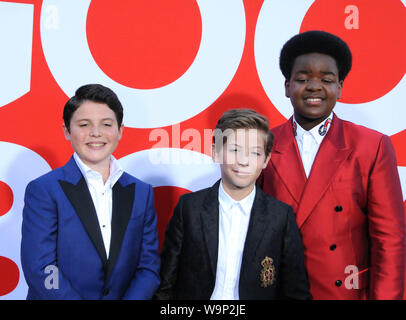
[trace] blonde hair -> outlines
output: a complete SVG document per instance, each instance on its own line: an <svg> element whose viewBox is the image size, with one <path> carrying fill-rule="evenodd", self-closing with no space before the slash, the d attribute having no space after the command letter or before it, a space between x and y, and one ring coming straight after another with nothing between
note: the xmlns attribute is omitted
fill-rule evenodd
<svg viewBox="0 0 406 320"><path fill-rule="evenodd" d="M256 129L262 131L265 135L265 142L264 147L265 151L265 155L268 156L272 149L273 143L274 138L272 133L269 128L269 124L266 117L258 113L252 109L243 108L241 109L231 109L225 112L220 118L217 123L213 137L213 142L215 145L216 139L216 135L218 138L222 136L223 140L221 146L227 141L227 135L222 134L227 130L248 129ZM217 150L217 144L216 147Z"/></svg>

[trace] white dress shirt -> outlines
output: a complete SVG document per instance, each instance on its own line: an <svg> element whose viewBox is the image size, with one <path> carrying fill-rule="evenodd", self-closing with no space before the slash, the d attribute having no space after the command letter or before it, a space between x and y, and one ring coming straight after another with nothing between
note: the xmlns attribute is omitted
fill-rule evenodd
<svg viewBox="0 0 406 320"><path fill-rule="evenodd" d="M246 197L239 201L232 199L226 192L223 187L222 182L220 182L219 191L219 233L218 256L216 274L215 287L210 299L213 300L239 300L239 283L241 266L243 251L250 218L251 211L255 196L256 190L255 185L252 192Z"/></svg>
<svg viewBox="0 0 406 320"><path fill-rule="evenodd" d="M74 152L74 158L81 172L85 179L91 195L96 212L106 252L107 258L109 257L110 244L111 238L112 203L112 189L114 185L123 173L123 169L119 165L118 161L111 155L110 168L110 175L104 184L102 174L91 169L81 161L78 155Z"/></svg>
<svg viewBox="0 0 406 320"><path fill-rule="evenodd" d="M293 120L296 125L296 139L298 147L301 157L303 165L307 178L309 177L312 166L321 143L322 142L330 127L330 123L326 126L326 130L324 136L319 133L321 127L323 127L328 119L332 122L333 114L332 112L327 119L320 124L308 131L304 129L298 124L293 115Z"/></svg>

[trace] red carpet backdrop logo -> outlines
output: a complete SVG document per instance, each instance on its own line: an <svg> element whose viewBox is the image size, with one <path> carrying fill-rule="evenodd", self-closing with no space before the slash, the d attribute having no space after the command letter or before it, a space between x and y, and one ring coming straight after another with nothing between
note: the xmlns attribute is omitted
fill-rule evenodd
<svg viewBox="0 0 406 320"><path fill-rule="evenodd" d="M72 153L70 144L64 139L62 128L62 112L64 104L79 86L89 83L100 83L114 89L124 106L124 135L115 154L123 168L154 187L160 242L162 246L165 229L180 195L210 186L220 177L219 169L212 161L210 155L211 134L219 117L230 108L252 108L268 117L273 128L291 116L292 108L284 93L284 79L279 70L278 60L281 47L295 33L316 29L334 32L348 43L354 55L353 69L344 83L342 98L335 108L336 113L342 118L382 132L390 136L395 147L404 197L406 199L406 111L404 104L406 97L406 0L302 0L221 0L159 0L119 1L17 0L0 2L0 39L2 46L0 54L0 152L2 159L0 163L0 299L26 299L27 287L21 268L20 255L21 227L25 188L29 181L67 162Z"/></svg>

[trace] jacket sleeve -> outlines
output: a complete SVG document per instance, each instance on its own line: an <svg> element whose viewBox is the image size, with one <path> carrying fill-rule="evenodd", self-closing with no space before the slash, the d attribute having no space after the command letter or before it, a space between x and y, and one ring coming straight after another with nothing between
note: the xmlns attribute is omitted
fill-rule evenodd
<svg viewBox="0 0 406 320"><path fill-rule="evenodd" d="M307 275L304 264L304 251L301 238L295 218L291 207L289 207L287 214L287 220L284 232L283 243L283 247L280 270L280 295L282 299L308 300L312 298L309 291L309 285Z"/></svg>
<svg viewBox="0 0 406 320"><path fill-rule="evenodd" d="M161 284L155 296L156 299L161 300L175 299L174 292L177 280L179 261L182 248L183 234L182 207L182 196L174 210L173 215L168 224L165 234L165 238L161 255L162 259L161 272Z"/></svg>
<svg viewBox="0 0 406 320"><path fill-rule="evenodd" d="M57 258L57 252L58 215L56 203L43 184L35 180L27 185L25 196L25 203L23 211L22 236L21 249L21 261L24 274L27 283L29 287L33 298L50 300L53 299L66 299L73 300L82 298L62 272L58 267ZM48 266L53 266L51 273ZM50 284L50 277L54 278Z"/></svg>
<svg viewBox="0 0 406 320"><path fill-rule="evenodd" d="M381 140L377 153L376 159L369 176L368 199L368 206L367 211L369 222L369 229L371 252L369 295L369 299L402 299L405 281L405 216L402 193L397 168L397 164L395 152L389 137L384 135Z"/></svg>
<svg viewBox="0 0 406 320"><path fill-rule="evenodd" d="M154 200L152 187L150 185L149 188L147 203L147 209L145 214L142 244L140 258L135 274L123 298L125 300L148 300L152 298L160 282L159 272L160 266L160 258L158 250L159 243L157 229L157 216L154 204Z"/></svg>

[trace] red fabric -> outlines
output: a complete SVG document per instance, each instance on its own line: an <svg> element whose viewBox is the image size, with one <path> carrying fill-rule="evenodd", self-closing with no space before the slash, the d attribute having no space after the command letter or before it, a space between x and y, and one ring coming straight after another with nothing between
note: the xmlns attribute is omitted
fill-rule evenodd
<svg viewBox="0 0 406 320"><path fill-rule="evenodd" d="M310 283L310 289L314 299L402 299L405 280L405 212L397 168L395 153L389 137L372 130L340 119L334 116L333 122L319 149L308 179L306 178L291 125L291 120L272 130L275 136L275 144L268 167L264 170L262 180L264 191L293 207L301 233L305 251L305 261ZM351 266L356 266L358 270L358 289L351 288L351 278L355 273Z"/></svg>

